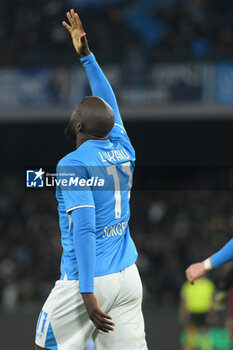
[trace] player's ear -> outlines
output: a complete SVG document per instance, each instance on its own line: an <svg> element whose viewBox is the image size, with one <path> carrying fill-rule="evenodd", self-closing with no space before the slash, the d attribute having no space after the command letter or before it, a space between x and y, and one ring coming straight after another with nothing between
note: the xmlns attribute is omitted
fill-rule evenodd
<svg viewBox="0 0 233 350"><path fill-rule="evenodd" d="M77 123L76 126L76 132L82 132L84 128L84 126L82 122L81 121Z"/></svg>

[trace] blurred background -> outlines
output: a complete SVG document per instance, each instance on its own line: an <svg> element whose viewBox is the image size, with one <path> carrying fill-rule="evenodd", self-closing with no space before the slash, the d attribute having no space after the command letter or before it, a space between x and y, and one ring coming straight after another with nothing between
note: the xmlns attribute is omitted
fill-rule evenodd
<svg viewBox="0 0 233 350"><path fill-rule="evenodd" d="M144 309L149 350L232 349L233 300L231 287L233 280L231 264L211 273L202 285L191 290L185 283L185 270L189 264L202 260L218 249L232 237L233 225L233 198L231 188L231 175L233 139L233 3L229 0L49 0L0 0L0 140L1 157L0 192L0 350L33 350L34 330L38 313L59 274L61 250L55 195L53 191L25 191L25 168L55 166L58 160L74 148L64 137L63 130L76 103L84 96L90 94L88 83L68 35L61 24L67 10L71 8L78 10L88 37L90 47L113 86L128 133L137 152L137 165L135 175L136 187L132 195L131 233L139 252L138 265L144 285ZM190 300L201 300L204 294L206 302L195 309Z"/></svg>

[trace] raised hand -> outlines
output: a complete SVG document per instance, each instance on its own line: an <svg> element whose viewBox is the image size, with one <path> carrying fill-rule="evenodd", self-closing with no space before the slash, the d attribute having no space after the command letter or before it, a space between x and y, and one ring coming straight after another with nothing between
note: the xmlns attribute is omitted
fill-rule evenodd
<svg viewBox="0 0 233 350"><path fill-rule="evenodd" d="M90 52L87 41L86 34L83 29L83 27L80 19L77 13L72 9L71 8L70 12L67 12L67 18L69 22L69 24L67 24L64 20L62 23L64 27L68 30L72 38L73 44L77 53L82 57L84 57L90 54Z"/></svg>

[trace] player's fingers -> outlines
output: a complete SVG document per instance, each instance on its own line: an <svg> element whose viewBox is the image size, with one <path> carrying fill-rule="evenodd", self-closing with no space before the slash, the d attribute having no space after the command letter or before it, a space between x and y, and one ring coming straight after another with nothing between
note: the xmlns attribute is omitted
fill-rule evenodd
<svg viewBox="0 0 233 350"><path fill-rule="evenodd" d="M190 276L189 281L193 286L194 284L195 278L194 277L191 277Z"/></svg>
<svg viewBox="0 0 233 350"><path fill-rule="evenodd" d="M193 279L192 276L188 270L186 273L187 280L188 280L191 284Z"/></svg>
<svg viewBox="0 0 233 350"><path fill-rule="evenodd" d="M95 316L98 321L102 324L108 325L111 326L115 326L115 325L111 320L110 322L108 318L107 320L104 316L99 315L101 314L96 314Z"/></svg>
<svg viewBox="0 0 233 350"><path fill-rule="evenodd" d="M189 275L189 281L192 283L194 279L192 275Z"/></svg>
<svg viewBox="0 0 233 350"><path fill-rule="evenodd" d="M98 327L100 328L96 328L106 333L109 333L109 330L107 330L103 327Z"/></svg>
<svg viewBox="0 0 233 350"><path fill-rule="evenodd" d="M74 18L79 29L83 31L83 28L82 23L78 14L79 13L75 13L74 16Z"/></svg>
<svg viewBox="0 0 233 350"><path fill-rule="evenodd" d="M106 324L105 323L103 320L100 326L100 328L108 331L114 331L114 328Z"/></svg>
<svg viewBox="0 0 233 350"><path fill-rule="evenodd" d="M94 324L96 328L106 333L109 333L110 329L112 332L114 329L106 325L100 320L95 316L94 316L90 318L92 319L91 320Z"/></svg>
<svg viewBox="0 0 233 350"><path fill-rule="evenodd" d="M194 283L195 278L190 274L188 279L191 284L195 284Z"/></svg>
<svg viewBox="0 0 233 350"><path fill-rule="evenodd" d="M66 16L67 14L67 18L72 28L74 27L74 22L71 16L70 12L67 12Z"/></svg>
<svg viewBox="0 0 233 350"><path fill-rule="evenodd" d="M70 12L72 20L76 25L75 20L75 14L74 9L71 9Z"/></svg>
<svg viewBox="0 0 233 350"><path fill-rule="evenodd" d="M109 333L109 331L114 331L114 328L109 326L105 324L100 324L98 328L99 329L107 333Z"/></svg>
<svg viewBox="0 0 233 350"><path fill-rule="evenodd" d="M62 23L62 24L71 34L72 29L64 20Z"/></svg>
<svg viewBox="0 0 233 350"><path fill-rule="evenodd" d="M113 332L114 330L114 328L104 325L103 325L99 328L102 330L108 333L109 333L109 331Z"/></svg>
<svg viewBox="0 0 233 350"><path fill-rule="evenodd" d="M112 320L112 317L109 315L100 310L99 309L98 313L100 316L105 318L108 319Z"/></svg>
<svg viewBox="0 0 233 350"><path fill-rule="evenodd" d="M106 327L110 327L111 328L108 328L113 330L113 327L116 325L114 323L109 321L104 318L105 319L102 319L101 323L102 321L102 325L103 323Z"/></svg>

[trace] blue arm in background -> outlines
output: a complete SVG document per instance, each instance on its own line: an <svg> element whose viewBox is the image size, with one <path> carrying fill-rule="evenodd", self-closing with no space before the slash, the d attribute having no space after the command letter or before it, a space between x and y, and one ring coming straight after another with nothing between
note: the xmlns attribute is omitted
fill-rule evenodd
<svg viewBox="0 0 233 350"><path fill-rule="evenodd" d="M96 256L96 247L95 224L95 209L88 207L84 207L73 210L71 214L72 218L73 226L73 239L75 252L78 265L79 273L79 285L80 293L94 293L94 276Z"/></svg>
<svg viewBox="0 0 233 350"><path fill-rule="evenodd" d="M217 268L226 263L232 260L233 260L233 239L231 239L227 244L223 246L220 250L213 255L211 257L211 262L214 268Z"/></svg>
<svg viewBox="0 0 233 350"><path fill-rule="evenodd" d="M123 127L124 127L117 103L116 98L111 86L100 67L97 62L94 55L92 53L90 54L80 59L80 60L86 71L92 92L93 96L96 96L101 98L110 105L114 112L115 118L115 123Z"/></svg>

